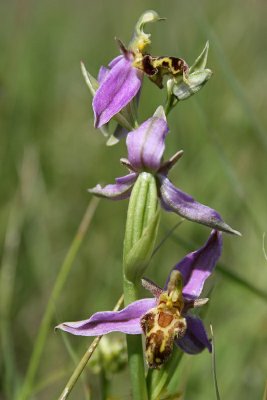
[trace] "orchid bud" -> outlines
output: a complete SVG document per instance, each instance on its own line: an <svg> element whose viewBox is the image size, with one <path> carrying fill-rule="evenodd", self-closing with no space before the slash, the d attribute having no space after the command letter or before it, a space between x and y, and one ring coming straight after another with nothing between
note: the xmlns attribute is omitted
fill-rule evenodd
<svg viewBox="0 0 267 400"><path fill-rule="evenodd" d="M132 191L129 203L124 244L124 274L126 279L131 282L135 282L141 278L147 266L152 254L156 240L159 222L158 197L155 177L151 173L145 172L141 172L138 177Z"/></svg>
<svg viewBox="0 0 267 400"><path fill-rule="evenodd" d="M127 362L127 358L126 343L125 338L121 337L119 338L104 336L101 340L95 352L88 365L90 369L93 373L98 374L103 370L107 376L117 373L121 371L126 368Z"/></svg>

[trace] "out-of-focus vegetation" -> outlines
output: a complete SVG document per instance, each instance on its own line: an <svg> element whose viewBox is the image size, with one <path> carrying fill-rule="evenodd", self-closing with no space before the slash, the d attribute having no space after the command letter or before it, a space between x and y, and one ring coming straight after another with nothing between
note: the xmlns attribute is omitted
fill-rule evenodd
<svg viewBox="0 0 267 400"><path fill-rule="evenodd" d="M113 147L106 147L102 134L94 129L90 96L80 71L80 59L84 62L90 72L96 76L100 65L105 65L119 53L114 36L128 43L136 20L145 9L153 8L168 20L149 26L153 41L153 55L168 54L184 58L190 64L200 52L206 41L210 40L209 66L215 73L205 88L194 97L178 105L169 118L171 132L167 140L167 155L183 148L185 155L170 176L176 184L202 202L218 210L230 225L242 232L243 238L225 236L222 262L231 271L267 293L267 266L262 247L263 232L267 230L266 200L267 196L266 173L267 134L266 89L267 82L265 45L266 29L266 6L263 0L235 0L228 2L171 0L167 1L138 0L133 2L119 0L105 1L41 1L1 1L0 8L0 131L0 177L1 305L1 331L2 335L0 363L1 380L0 397L13 399L24 378L40 323L58 271L90 199L86 189L100 182L110 182L124 172L118 159L126 155L125 142ZM121 256L127 202L111 202L102 200L59 300L54 305L55 315L34 384L35 398L41 399L57 398L75 365L59 332L55 333L52 328L59 322L85 318L95 311L112 308L121 294ZM216 339L217 373L222 398L230 400L262 398L267 374L267 324L266 301L218 272L212 282L214 286L206 315L207 326L212 323ZM185 221L160 249L150 265L147 275L162 285L169 270L186 252L182 239L196 246L202 244L208 236L208 229ZM209 353L205 352L197 357L184 356L177 381L177 389L185 389L185 399L215 399ZM150 116L165 95L147 80L142 94L140 120ZM112 391L122 399L130 399L127 371L115 376ZM91 339L68 336L68 342L78 359L83 354ZM160 237L179 220L177 216L163 214ZM83 398L82 381L78 382L72 398ZM97 390L97 380L88 372L86 379Z"/></svg>

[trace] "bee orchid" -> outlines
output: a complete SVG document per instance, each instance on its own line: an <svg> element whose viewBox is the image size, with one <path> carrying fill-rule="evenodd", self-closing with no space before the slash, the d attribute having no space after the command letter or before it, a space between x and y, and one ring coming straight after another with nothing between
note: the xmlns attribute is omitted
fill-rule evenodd
<svg viewBox="0 0 267 400"><path fill-rule="evenodd" d="M95 127L99 128L110 121L112 117L125 108L138 94L142 84L143 72L134 66L134 61L141 57L146 47L151 43L150 34L145 33L143 29L145 24L161 20L157 13L153 11L146 11L140 18L135 27L133 37L127 49L118 39L118 43L122 54L114 59L109 64L109 68L101 67L99 71L98 78L99 86L93 99L93 107L95 119Z"/></svg>
<svg viewBox="0 0 267 400"><path fill-rule="evenodd" d="M88 319L76 322L67 322L60 324L57 328L75 335L86 336L96 336L118 331L128 334L145 334L145 349L146 359L149 367L154 368L161 367L171 355L174 344L178 346L185 352L189 354L196 354L207 348L211 353L211 344L201 319L190 314L190 309L200 306L206 303L208 299L199 299L206 279L211 275L221 254L222 244L222 233L213 229L207 242L199 249L185 256L171 271L162 289L152 282L146 279L142 281L143 286L153 294L155 298L145 298L132 303L120 311L111 311L97 312Z"/></svg>
<svg viewBox="0 0 267 400"><path fill-rule="evenodd" d="M238 235L240 234L224 222L218 212L207 206L199 203L186 193L175 187L167 177L169 171L183 154L183 152L179 151L167 161L163 161L163 155L165 148L165 139L169 130L163 108L159 106L154 115L134 130L128 134L126 141L128 152L128 159L121 159L121 163L127 167L130 172L127 176L116 178L116 183L107 185L103 187L98 185L88 191L95 195L113 200L117 200L129 198L133 187L140 173L145 172L153 174L156 178L158 190L158 195L162 206L165 210L174 212L186 219L229 233Z"/></svg>

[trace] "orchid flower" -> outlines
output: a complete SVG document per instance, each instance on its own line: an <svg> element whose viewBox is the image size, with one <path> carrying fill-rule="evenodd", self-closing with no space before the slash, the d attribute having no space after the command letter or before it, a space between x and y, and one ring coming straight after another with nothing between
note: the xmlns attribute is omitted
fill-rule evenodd
<svg viewBox="0 0 267 400"><path fill-rule="evenodd" d="M93 99L93 107L95 118L95 127L98 128L110 121L112 117L123 109L138 93L141 87L142 81L142 72L132 66L132 64L134 57L133 53L125 49L124 53L113 60L109 65L109 69L105 69L102 66L99 72L98 79L100 85Z"/></svg>
<svg viewBox="0 0 267 400"><path fill-rule="evenodd" d="M186 193L175 187L167 177L168 172L182 155L182 151L178 152L166 162L162 161L165 145L165 138L169 130L163 108L159 107L153 116L143 123L136 129L128 134L126 142L128 151L128 159L121 159L122 164L130 170L130 174L122 177L116 178L116 183L102 187L99 185L89 190L89 192L101 197L117 200L129 198L134 184L139 174L145 171L155 175L158 188L158 194L162 206L165 210L174 212L186 219L203 224L215 229L238 235L240 233L233 229L223 221L220 215L214 210L205 205L199 203Z"/></svg>
<svg viewBox="0 0 267 400"><path fill-rule="evenodd" d="M222 233L213 229L208 240L203 247L185 256L170 272L163 289L147 279L143 279L143 286L152 292L155 298L145 298L132 303L120 311L113 312L111 311L97 312L88 319L76 322L67 322L60 324L57 328L75 335L86 336L95 336L117 331L129 334L145 334L146 356L149 367L156 368L161 366L169 357L172 351L174 343L188 354L196 354L207 348L211 353L211 345L202 321L198 317L190 315L189 309L200 306L206 303L208 299L199 299L206 279L210 276L221 254L222 244Z"/></svg>
<svg viewBox="0 0 267 400"><path fill-rule="evenodd" d="M140 90L142 82L143 72L134 66L135 60L140 58L145 48L151 43L150 38L151 35L143 32L144 24L161 20L157 13L153 11L146 11L140 18L135 27L134 35L127 49L120 40L118 42L122 54L117 57L110 62L108 68L102 67L99 69L98 80L99 86L93 99L93 107L95 119L95 127L99 128L110 121L110 119L127 106L138 94Z"/></svg>

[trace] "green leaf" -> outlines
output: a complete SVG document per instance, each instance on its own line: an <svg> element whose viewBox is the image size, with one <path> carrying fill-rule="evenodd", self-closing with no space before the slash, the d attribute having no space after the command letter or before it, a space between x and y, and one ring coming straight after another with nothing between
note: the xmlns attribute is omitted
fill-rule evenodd
<svg viewBox="0 0 267 400"><path fill-rule="evenodd" d="M97 80L87 71L83 62L81 62L81 70L84 77L86 83L92 95L93 96L94 96L99 86L99 84Z"/></svg>

